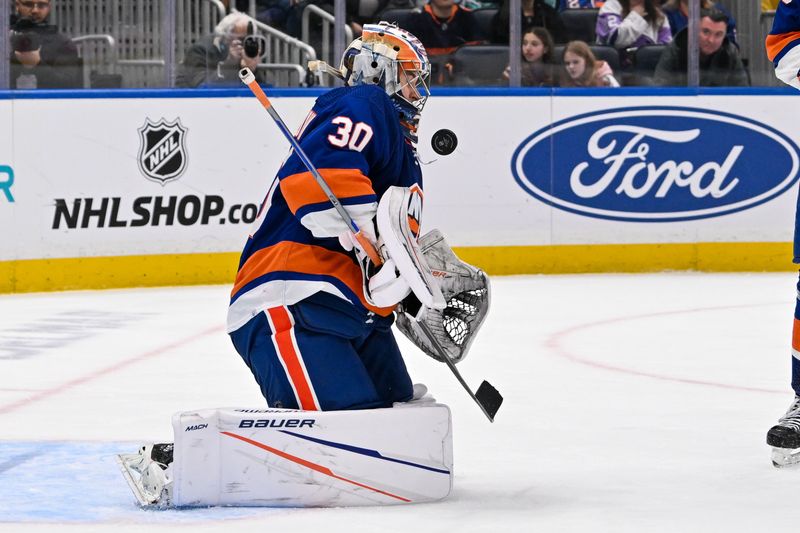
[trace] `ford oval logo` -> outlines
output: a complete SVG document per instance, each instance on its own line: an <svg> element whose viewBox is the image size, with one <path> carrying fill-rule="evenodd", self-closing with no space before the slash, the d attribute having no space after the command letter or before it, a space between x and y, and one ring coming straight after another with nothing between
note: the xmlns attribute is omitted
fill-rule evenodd
<svg viewBox="0 0 800 533"><path fill-rule="evenodd" d="M533 196L557 208L587 216L617 220L649 222L666 222L714 217L747 209L771 200L788 190L798 179L800 151L794 142L770 126L743 117L715 111L678 107L634 107L591 113L562 120L534 133L517 148L512 158L512 172L518 184Z"/></svg>

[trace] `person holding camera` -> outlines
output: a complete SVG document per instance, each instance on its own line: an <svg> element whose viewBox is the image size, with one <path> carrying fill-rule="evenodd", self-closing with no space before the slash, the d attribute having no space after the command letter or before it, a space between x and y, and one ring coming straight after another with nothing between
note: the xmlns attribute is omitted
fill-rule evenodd
<svg viewBox="0 0 800 533"><path fill-rule="evenodd" d="M241 86L237 71L247 66L258 75L256 68L265 50L265 39L255 34L252 19L244 13L236 12L226 16L218 23L213 34L205 37L191 46L187 51L176 78L176 87L204 87Z"/></svg>
<svg viewBox="0 0 800 533"><path fill-rule="evenodd" d="M78 88L82 86L82 64L75 46L68 37L60 33L56 26L47 23L51 8L51 0L15 0L16 13L11 20L10 84L12 89L63 88Z"/></svg>

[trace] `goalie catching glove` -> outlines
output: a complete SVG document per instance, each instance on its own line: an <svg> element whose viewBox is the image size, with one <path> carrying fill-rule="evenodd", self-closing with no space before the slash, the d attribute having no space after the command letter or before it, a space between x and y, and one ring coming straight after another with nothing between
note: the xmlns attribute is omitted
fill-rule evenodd
<svg viewBox="0 0 800 533"><path fill-rule="evenodd" d="M457 363L464 359L488 312L490 305L490 286L488 276L482 271L460 260L454 253L439 230L433 230L422 237L419 241L419 247L427 264L438 282L446 304L443 309L432 308L424 303L416 302L410 297L403 302L398 310L396 324L399 330L424 352L438 361L442 361L438 351L431 345L429 338L422 329L423 326L430 332L441 349L452 362Z"/></svg>

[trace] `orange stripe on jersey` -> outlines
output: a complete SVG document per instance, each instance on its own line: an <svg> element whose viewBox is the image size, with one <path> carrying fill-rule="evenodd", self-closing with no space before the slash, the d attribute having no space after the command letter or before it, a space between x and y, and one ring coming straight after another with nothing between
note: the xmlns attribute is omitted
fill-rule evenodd
<svg viewBox="0 0 800 533"><path fill-rule="evenodd" d="M285 306L267 309L274 327L274 338L279 356L282 360L291 383L295 391L300 409L314 411L320 409L317 405L302 363L300 355L296 349L292 333L293 324Z"/></svg>
<svg viewBox="0 0 800 533"><path fill-rule="evenodd" d="M291 318L286 310L282 306L277 308L271 308L267 310L269 314L276 333L283 332L290 330L293 326Z"/></svg>
<svg viewBox="0 0 800 533"><path fill-rule="evenodd" d="M280 183L281 190L290 210L294 213L303 206L318 203L327 202L328 198L318 184L310 172L303 172L283 178ZM340 199L344 198L369 195L375 195L370 179L357 169L319 169L319 172L333 192L336 197Z"/></svg>
<svg viewBox="0 0 800 533"><path fill-rule="evenodd" d="M414 235L419 235L419 224L413 217L409 216L407 217L409 228Z"/></svg>
<svg viewBox="0 0 800 533"><path fill-rule="evenodd" d="M260 250L249 257L238 273L231 294L233 296L246 285L255 279L268 273L279 271L332 276L343 282L359 299L366 308L381 316L389 316L395 307L382 308L373 306L367 303L363 293L361 268L348 256L322 247L286 241Z"/></svg>
<svg viewBox="0 0 800 533"><path fill-rule="evenodd" d="M793 325L792 344L792 348L796 351L800 351L800 321L795 317Z"/></svg>
<svg viewBox="0 0 800 533"><path fill-rule="evenodd" d="M767 54L770 61L773 61L776 56L790 43L800 38L800 31L796 32L793 32L776 35L768 35L766 39L766 44Z"/></svg>

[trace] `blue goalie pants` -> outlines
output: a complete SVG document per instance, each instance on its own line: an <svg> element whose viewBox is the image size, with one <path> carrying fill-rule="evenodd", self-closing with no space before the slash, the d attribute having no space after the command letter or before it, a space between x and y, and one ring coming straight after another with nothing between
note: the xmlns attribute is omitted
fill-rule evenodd
<svg viewBox="0 0 800 533"><path fill-rule="evenodd" d="M230 335L236 349L250 369L270 407L322 411L390 407L394 402L409 401L412 396L412 383L391 329L393 318L362 313L337 297L324 293L318 293L294 305L273 307L257 315Z"/></svg>

